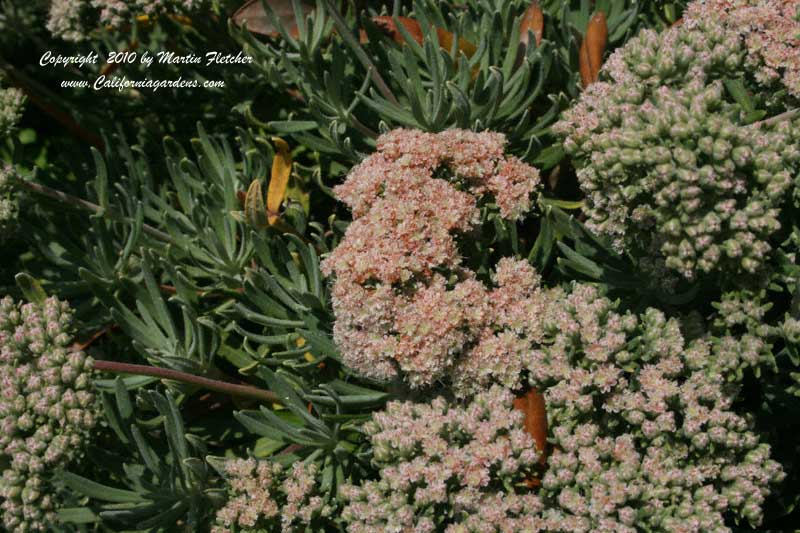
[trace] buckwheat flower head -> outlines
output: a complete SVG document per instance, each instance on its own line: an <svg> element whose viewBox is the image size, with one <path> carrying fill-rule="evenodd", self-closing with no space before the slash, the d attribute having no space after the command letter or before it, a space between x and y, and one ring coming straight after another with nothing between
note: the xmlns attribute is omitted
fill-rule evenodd
<svg viewBox="0 0 800 533"><path fill-rule="evenodd" d="M204 0L91 0L92 7L99 11L99 18L102 24L109 24L116 27L121 25L137 15L143 15L154 16L167 13L179 13L194 10L204 4Z"/></svg>
<svg viewBox="0 0 800 533"><path fill-rule="evenodd" d="M21 116L25 99L23 93L19 90L15 88L0 88L0 139L10 136L14 130Z"/></svg>
<svg viewBox="0 0 800 533"><path fill-rule="evenodd" d="M15 169L10 165L4 165L0 164L0 243L6 240L7 237L13 233L13 228L15 228L18 214L18 204L13 181L17 178Z"/></svg>
<svg viewBox="0 0 800 533"><path fill-rule="evenodd" d="M525 487L524 482L535 472L538 456L533 439L522 429L522 413L512 408L513 395L497 386L475 396L471 402L463 406L451 404L440 397L429 403L390 402L384 411L376 412L365 428L374 448L373 462L380 470L378 480L341 488L345 504L341 515L350 533L364 533L378 531L436 531L457 532L546 531L547 522L541 515L543 507L539 498Z"/></svg>
<svg viewBox="0 0 800 533"><path fill-rule="evenodd" d="M771 238L781 227L780 214L800 169L800 119L753 127L724 84L727 80L740 78L759 100L765 94L753 77L752 55L742 34L709 18L658 33L645 29L612 54L604 67L601 81L590 86L553 129L564 137L565 148L575 163L580 186L586 196L587 227L612 239L616 248L640 257L656 254L665 267L690 280L708 274L722 275L737 283L746 284L762 272L775 243ZM763 102L776 114L785 109L789 100Z"/></svg>
<svg viewBox="0 0 800 533"><path fill-rule="evenodd" d="M742 290L726 292L722 294L719 302L711 302L717 312L714 316L713 324L715 331L721 334L750 334L765 338L770 335L770 329L765 318L772 304L767 297L765 290L757 291Z"/></svg>
<svg viewBox="0 0 800 533"><path fill-rule="evenodd" d="M354 168L335 192L352 210L354 219L338 247L322 263L325 275L334 275L333 306L336 317L333 334L346 364L359 373L377 379L388 380L402 375L413 387L425 386L447 376L468 345L482 336L490 308L491 290L478 281L475 274L463 266L457 239L476 228L480 217L480 206L488 199L493 199L502 217L517 220L531 208L531 194L539 185L538 171L517 159L503 156L505 137L498 133L451 130L436 134L398 128L379 137L376 152Z"/></svg>
<svg viewBox="0 0 800 533"><path fill-rule="evenodd" d="M721 337L705 336L685 342L677 319L667 319L661 312L650 308L640 315L618 312L617 305L586 285L576 285L564 299L563 312L554 314L548 326L554 337L528 356L530 384L544 393L553 445L539 495L550 518L578 525L580 530L634 531L730 531L725 516L735 516L757 526L762 518L762 506L773 485L785 477L779 464L770 459L770 448L754 433L752 420L735 412L734 403L738 391L736 375L743 368L760 364L758 338L728 335Z"/></svg>
<svg viewBox="0 0 800 533"><path fill-rule="evenodd" d="M217 512L216 523L212 528L212 533L230 533L242 531L280 531L290 533L305 531L313 524L315 519L329 515L332 508L323 500L318 490L320 481L317 464L297 462L287 469L277 463L252 459L231 459L226 462L225 471L230 493L229 501Z"/></svg>
<svg viewBox="0 0 800 533"><path fill-rule="evenodd" d="M70 41L81 41L87 38L91 28L86 22L90 17L90 5L89 0L51 0L47 24L47 29L55 36Z"/></svg>
<svg viewBox="0 0 800 533"><path fill-rule="evenodd" d="M800 20L797 14L800 7L800 0L695 0L687 5L684 15L684 23L690 26L708 20L714 20L721 23L727 28L740 34L745 42L748 52L747 62L753 66L756 79L768 86L773 85L774 80L780 80L791 94L800 98Z"/></svg>
<svg viewBox="0 0 800 533"><path fill-rule="evenodd" d="M197 9L204 4L205 0L52 0L50 4L50 10L47 26L53 35L69 41L82 41L87 39L91 31L100 26L107 25L117 28L132 21L138 15L156 16L164 14L179 14Z"/></svg>
<svg viewBox="0 0 800 533"><path fill-rule="evenodd" d="M503 258L498 262L494 280L497 287L486 292L486 308L474 321L473 328L478 334L450 372L452 384L457 395L463 397L485 388L492 383L498 383L509 389L519 389L522 385L522 374L529 353L536 350L547 335L546 324L559 309L563 294L561 289L545 289L540 286L540 277L533 267L526 261Z"/></svg>
<svg viewBox="0 0 800 533"><path fill-rule="evenodd" d="M52 297L40 304L20 304L7 297L0 301L0 406L0 455L5 466L0 483L0 509L5 530L13 532L51 531L60 501L50 477L53 471L65 467L79 456L97 419L97 408L90 381L91 359L82 352L71 350L70 326L72 313L67 304Z"/></svg>

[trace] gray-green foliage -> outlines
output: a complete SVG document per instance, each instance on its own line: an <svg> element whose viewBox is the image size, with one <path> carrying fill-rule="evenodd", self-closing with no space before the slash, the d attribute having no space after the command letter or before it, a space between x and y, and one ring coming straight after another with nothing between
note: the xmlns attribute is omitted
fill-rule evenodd
<svg viewBox="0 0 800 533"><path fill-rule="evenodd" d="M252 100L238 106L254 122L290 135L306 146L332 156L358 160L357 150L370 149L378 132L401 126L435 132L451 127L504 131L515 151L536 156L543 148L542 139L559 108L561 91L577 94L577 53L581 36L593 8L583 1L578 8L552 8L553 16L561 19L558 30L549 17L545 25L545 39L537 46L532 37L528 45L520 45L520 20L529 3L519 0L508 2L481 0L446 2L420 0L405 8L397 1L390 13L371 9L341 17L332 1L318 1L308 17L303 16L297 2L296 21L299 35L292 37L287 26L272 18L281 32L280 39L265 43L243 29L232 28L247 52L255 58L256 68L277 91L293 91L305 109L264 123L255 113ZM637 20L637 2L610 2L596 7L610 12L611 44L618 42ZM426 38L420 45L397 17L408 17L417 21ZM397 28L398 43L381 28L389 22ZM441 40L439 30L450 32L450 43ZM359 30L369 39L359 43ZM385 17L376 23L373 17Z"/></svg>
<svg viewBox="0 0 800 533"><path fill-rule="evenodd" d="M102 399L107 422L122 449L113 451L91 448L90 458L113 482L101 483L71 472L61 473L61 481L75 493L90 499L91 505L60 510L60 521L71 524L92 523L101 520L112 528L158 531L171 531L181 522L185 531L196 531L207 525L214 504L223 498L211 485L215 475L204 459L208 449L203 439L187 432L178 404L171 394L148 390L138 391L135 401L121 377L109 383L98 383L103 390ZM142 420L142 409L153 412Z"/></svg>
<svg viewBox="0 0 800 533"><path fill-rule="evenodd" d="M62 276L46 286L72 292L96 325L117 324L124 337L123 351L113 355L140 359L156 367L231 382L230 372L254 386L273 391L282 407L247 403L227 408L227 420L212 413L184 423L182 414L196 398L197 385L166 381L167 393L151 390L157 378L133 377L95 382L102 391L106 418L114 438L132 450L130 459L115 465L116 451L97 455L97 466L83 466L108 481L101 485L87 474L65 474L63 480L70 489L89 498L87 506L67 509L61 518L68 523L103 523L115 528L142 523L157 530L169 530L173 523L203 524L220 499L213 489L223 482L206 463L205 454L222 455L227 450L251 450L263 459L294 445L282 459L304 458L318 465L325 498L333 500L342 480L364 476L363 441L357 425L388 397L384 391L367 388L342 372L338 351L331 339L328 288L319 271L319 254L329 251L340 230L332 230L329 224L310 219L302 204L288 199L280 217L282 231L251 227L237 215L243 193L250 181L269 174L272 151L268 142L245 131L239 131L238 153L223 139L200 130L191 155L170 138L165 143L164 180L156 180L157 167L149 165L138 148L119 143L120 155L106 161L96 153L96 177L87 188L86 205L71 197L57 212L61 218L81 221L77 226L32 224L32 236L44 252L42 258L58 266ZM118 346L112 335L106 350ZM90 218L74 208L90 209ZM166 447L159 444L159 435L166 436ZM116 172L117 180L113 187L109 176Z"/></svg>

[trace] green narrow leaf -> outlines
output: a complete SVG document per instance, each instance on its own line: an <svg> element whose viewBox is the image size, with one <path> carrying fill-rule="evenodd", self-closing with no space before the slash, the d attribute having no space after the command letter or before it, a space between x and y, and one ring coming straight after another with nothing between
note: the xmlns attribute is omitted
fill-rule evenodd
<svg viewBox="0 0 800 533"><path fill-rule="evenodd" d="M158 378L147 376L131 376L129 377L121 378L124 386L128 390L136 389L159 381ZM94 386L100 390L106 392L114 392L116 384L116 379L112 380L110 379L100 379L93 382Z"/></svg>
<svg viewBox="0 0 800 533"><path fill-rule="evenodd" d="M27 300L32 303L41 304L47 299L47 295L38 280L26 273L20 273L15 276L16 283Z"/></svg>
<svg viewBox="0 0 800 533"><path fill-rule="evenodd" d="M101 154L95 147L91 147L91 152L93 157L96 170L96 175L94 183L95 194L98 203L102 209L103 214L108 208L108 177L107 168Z"/></svg>
<svg viewBox="0 0 800 533"><path fill-rule="evenodd" d="M117 408L121 418L126 421L130 420L134 411L132 403L131 403L129 394L121 377L117 376L114 381L114 389Z"/></svg>
<svg viewBox="0 0 800 533"><path fill-rule="evenodd" d="M541 218L541 223L539 233L533 247L528 255L528 259L540 272L544 270L548 264L552 254L552 250L556 240L552 224L550 220L550 216L547 214Z"/></svg>
<svg viewBox="0 0 800 533"><path fill-rule="evenodd" d="M97 522L100 518L90 509L86 507L73 507L69 508L62 508L57 510L58 521L62 523L81 524L87 524Z"/></svg>
<svg viewBox="0 0 800 533"><path fill-rule="evenodd" d="M269 389L277 395L281 403L289 407L294 407L305 411L305 404L292 386L270 369L266 367L261 367L258 372L267 384Z"/></svg>
<svg viewBox="0 0 800 533"><path fill-rule="evenodd" d="M333 341L324 333L304 329L297 332L309 343L313 350L311 351L318 351L320 355L339 361L342 359L338 349Z"/></svg>
<svg viewBox="0 0 800 533"><path fill-rule="evenodd" d="M155 319L169 338L176 338L177 334L169 311L162 297L152 271L151 266L148 261L144 261L142 265L142 272L150 302L149 308L155 313Z"/></svg>
<svg viewBox="0 0 800 533"><path fill-rule="evenodd" d="M146 441L139 428L135 424L130 426L130 431L142 459L147 467L155 474L161 476L163 475L163 468L159 457Z"/></svg>
<svg viewBox="0 0 800 533"><path fill-rule="evenodd" d="M573 250L568 246L561 242L557 242L556 244L560 250L565 256L565 258L559 258L559 263L564 264L585 275L595 280L600 279L603 273L602 268L592 261L582 256Z"/></svg>
<svg viewBox="0 0 800 533"><path fill-rule="evenodd" d="M542 204L556 207L567 210L574 210L583 208L584 204L583 200L575 201L563 200L554 198L550 198L542 196L540 200Z"/></svg>
<svg viewBox="0 0 800 533"><path fill-rule="evenodd" d="M315 130L319 125L314 121L286 120L288 121L271 121L267 123L267 126L278 133L294 133L304 131Z"/></svg>
<svg viewBox="0 0 800 533"><path fill-rule="evenodd" d="M180 462L189 457L188 446L184 434L184 428L182 418L171 394L168 392L164 395L153 393L150 395L159 412L164 418L164 425L171 448Z"/></svg>
<svg viewBox="0 0 800 533"><path fill-rule="evenodd" d="M130 443L128 437L124 430L125 424L120 417L118 411L113 403L109 394L105 393L101 395L101 402L104 408L104 412L107 423L115 433L122 443L126 444Z"/></svg>
<svg viewBox="0 0 800 533"><path fill-rule="evenodd" d="M274 439L267 437L262 437L257 440L253 449L253 455L258 458L261 458L270 456L287 445L285 442L281 440Z"/></svg>
<svg viewBox="0 0 800 533"><path fill-rule="evenodd" d="M141 494L133 491L114 488L95 482L83 477L69 472L66 471L56 474L68 487L85 496L103 501L119 503L141 502L146 500Z"/></svg>
<svg viewBox="0 0 800 533"><path fill-rule="evenodd" d="M176 501L171 507L160 513L137 523L137 527L141 527L142 529L146 529L158 527L167 528L167 530L172 529L178 525L176 522L184 515L187 508L187 502L180 500L182 501Z"/></svg>
<svg viewBox="0 0 800 533"><path fill-rule="evenodd" d="M560 144L556 144L543 149L533 161L534 165L538 166L543 170L548 170L556 166L565 156L565 152L563 146Z"/></svg>
<svg viewBox="0 0 800 533"><path fill-rule="evenodd" d="M726 89L746 114L754 111L755 107L751 97L744 85L741 79L725 79L723 83Z"/></svg>
<svg viewBox="0 0 800 533"><path fill-rule="evenodd" d="M234 413L234 418L242 424L246 429L255 434L270 438L284 437L287 436L263 421L258 419L251 414L251 412L240 411Z"/></svg>

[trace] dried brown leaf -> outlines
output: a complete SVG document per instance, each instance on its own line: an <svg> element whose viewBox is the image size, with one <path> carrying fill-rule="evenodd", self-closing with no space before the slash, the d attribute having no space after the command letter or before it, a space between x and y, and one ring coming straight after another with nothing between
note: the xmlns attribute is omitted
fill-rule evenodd
<svg viewBox="0 0 800 533"><path fill-rule="evenodd" d="M542 40L544 25L544 18L542 10L537 0L533 0L523 15L520 24L520 42L524 45L528 45L528 31L533 32L537 46L539 46Z"/></svg>
<svg viewBox="0 0 800 533"><path fill-rule="evenodd" d="M271 37L278 37L280 33L279 29L273 25L270 18L265 11L260 0L249 0L233 14L232 19L235 24L246 29L250 32ZM265 0L289 35L295 38L299 35L292 0ZM301 7L305 17L314 10L313 4L307 1L301 1Z"/></svg>
<svg viewBox="0 0 800 533"><path fill-rule="evenodd" d="M579 53L579 66L582 83L584 88L597 81L602 63L603 56L607 45L608 29L605 15L601 10L593 15L588 24L586 32Z"/></svg>
<svg viewBox="0 0 800 533"><path fill-rule="evenodd" d="M393 18L389 16L377 16L370 19L397 43L403 45L405 41ZM423 45L425 35L418 21L409 17L396 17L417 44ZM454 34L442 28L436 28L437 35L441 48L449 51L453 45ZM458 43L458 49L465 54L468 58L472 56L477 49L474 44L463 38L459 38ZM367 40L366 32L362 30L360 35L362 43Z"/></svg>
<svg viewBox="0 0 800 533"><path fill-rule="evenodd" d="M531 388L524 393L514 399L513 404L514 408L524 413L524 428L533 438L540 454L540 464L546 462L547 438L547 420L545 403L544 398L536 389Z"/></svg>
<svg viewBox="0 0 800 533"><path fill-rule="evenodd" d="M273 158L271 177L268 188L266 209L269 225L275 224L279 217L280 207L285 197L292 168L292 156L291 156L288 143L279 137L273 137L272 140L276 147L276 152Z"/></svg>
<svg viewBox="0 0 800 533"><path fill-rule="evenodd" d="M246 222L252 226L258 228L263 228L267 226L267 214L260 180L256 179L250 184L245 197L244 213Z"/></svg>

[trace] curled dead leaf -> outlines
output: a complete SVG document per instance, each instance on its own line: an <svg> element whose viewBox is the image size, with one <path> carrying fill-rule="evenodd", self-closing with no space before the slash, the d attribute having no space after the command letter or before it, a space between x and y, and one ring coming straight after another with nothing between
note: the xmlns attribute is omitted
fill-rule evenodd
<svg viewBox="0 0 800 533"><path fill-rule="evenodd" d="M586 33L579 52L579 68L583 87L585 88L593 82L597 81L602 63L603 56L607 43L608 31L606 17L602 11L598 11L592 17L588 23Z"/></svg>
<svg viewBox="0 0 800 533"><path fill-rule="evenodd" d="M542 40L544 25L544 19L543 12L537 0L533 0L524 13L520 23L520 43L524 45L528 45L528 31L532 32L535 38L536 45L539 46Z"/></svg>
<svg viewBox="0 0 800 533"><path fill-rule="evenodd" d="M377 16L371 18L371 21L380 28L398 44L404 44L405 40L402 34L398 28L394 20L391 16ZM407 17L397 17L397 18L416 43L422 45L424 38L422 30L418 22L414 19ZM360 30L360 40L362 43L367 41L368 37L365 30Z"/></svg>
<svg viewBox="0 0 800 533"><path fill-rule="evenodd" d="M279 29L275 26L263 7L260 0L249 0L235 12L232 18L234 23L254 33L274 38L281 35ZM291 0L266 0L274 15L290 37L297 38L299 34L293 6ZM405 39L391 16L376 16L369 19L375 24L398 44L405 44ZM424 33L418 21L409 17L396 17L416 43L421 45L424 40ZM437 36L442 48L449 50L453 44L454 35L450 32L440 28L436 28ZM458 39L458 48L469 58L478 50L474 44L463 38ZM300 3L304 16L308 16L314 9L313 5L306 1ZM362 44L369 41L366 31L362 29L359 33L359 39Z"/></svg>
<svg viewBox="0 0 800 533"><path fill-rule="evenodd" d="M513 404L514 408L523 412L524 416L523 428L533 437L536 447L540 454L539 461L541 465L545 464L547 457L547 421L546 408L544 398L536 389L531 388L514 399ZM528 487L533 488L540 485L540 480L535 477L526 481Z"/></svg>
<svg viewBox="0 0 800 533"><path fill-rule="evenodd" d="M561 165L557 164L551 171L548 176L548 184L551 190L555 190L558 184L561 172Z"/></svg>
<svg viewBox="0 0 800 533"><path fill-rule="evenodd" d="M265 228L268 224L266 209L262 188L260 180L255 179L250 185L245 196L244 207L244 217L246 222L252 226L258 228Z"/></svg>
<svg viewBox="0 0 800 533"><path fill-rule="evenodd" d="M260 0L249 0L230 17L237 26L244 27L250 32L271 37L278 37L280 33L279 29L273 25L272 20L265 11ZM299 34L292 0L265 0L266 4L271 8L277 19L291 37L296 38ZM308 16L314 8L309 1L302 1L300 5L304 16Z"/></svg>
<svg viewBox="0 0 800 533"><path fill-rule="evenodd" d="M280 207L285 197L292 168L292 158L290 152L288 143L279 137L273 137L272 140L275 145L276 150L273 160L270 180L267 193L267 198L266 211L269 225L275 224L279 217Z"/></svg>
<svg viewBox="0 0 800 533"><path fill-rule="evenodd" d="M398 28L393 17L387 16L377 16L370 19L398 44L402 45L406 42L401 32ZM418 21L409 17L396 17L403 27L410 35L417 44L423 45L425 35ZM441 48L448 51L452 49L454 43L455 35L447 30L440 28L436 28L437 39ZM469 41L463 38L458 38L457 49L463 53L467 58L471 58L477 50L477 47ZM361 29L360 36L361 43L367 42L368 37L365 31Z"/></svg>

